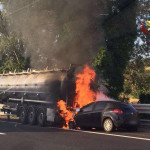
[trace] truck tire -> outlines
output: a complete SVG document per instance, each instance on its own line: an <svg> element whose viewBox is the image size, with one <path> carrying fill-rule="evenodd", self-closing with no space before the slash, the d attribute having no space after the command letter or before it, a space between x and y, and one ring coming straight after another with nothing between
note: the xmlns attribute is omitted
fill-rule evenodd
<svg viewBox="0 0 150 150"><path fill-rule="evenodd" d="M35 125L37 120L36 108L33 106L29 106L28 111L28 123L31 125Z"/></svg>
<svg viewBox="0 0 150 150"><path fill-rule="evenodd" d="M23 107L20 107L19 115L19 119L22 124L26 124L27 122L27 118L28 114L27 109L25 106L21 106Z"/></svg>
<svg viewBox="0 0 150 150"><path fill-rule="evenodd" d="M39 107L38 110L37 117L38 125L42 127L45 126L46 122L46 112L44 108L43 107Z"/></svg>

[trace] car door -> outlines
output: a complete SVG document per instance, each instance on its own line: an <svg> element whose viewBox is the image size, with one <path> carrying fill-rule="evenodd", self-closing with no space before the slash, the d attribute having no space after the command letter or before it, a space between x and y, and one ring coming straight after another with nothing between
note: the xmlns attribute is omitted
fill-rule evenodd
<svg viewBox="0 0 150 150"><path fill-rule="evenodd" d="M96 103L91 103L87 105L82 108L81 109L79 113L78 114L77 119L77 123L79 126L86 127L90 127L92 122L91 114L93 110L94 104Z"/></svg>
<svg viewBox="0 0 150 150"><path fill-rule="evenodd" d="M92 127L97 127L97 128L101 127L101 124L102 114L107 103L108 102L102 101L98 101L100 102L95 103L95 105L93 109L93 112L91 113L92 123Z"/></svg>

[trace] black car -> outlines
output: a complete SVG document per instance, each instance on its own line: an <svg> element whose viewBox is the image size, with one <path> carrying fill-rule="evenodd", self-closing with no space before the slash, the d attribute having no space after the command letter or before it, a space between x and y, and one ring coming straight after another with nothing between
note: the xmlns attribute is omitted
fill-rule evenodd
<svg viewBox="0 0 150 150"><path fill-rule="evenodd" d="M106 100L108 101L100 101L91 103L81 108L79 112L75 115L74 119L75 119L76 126L82 128L80 129L97 128L103 128L106 132L110 132L114 130L113 129L117 128L117 129L121 128L125 128L129 130L137 130L139 123L138 113L137 113L136 109L132 107L133 106L127 103L124 103L116 101L110 101Z"/></svg>

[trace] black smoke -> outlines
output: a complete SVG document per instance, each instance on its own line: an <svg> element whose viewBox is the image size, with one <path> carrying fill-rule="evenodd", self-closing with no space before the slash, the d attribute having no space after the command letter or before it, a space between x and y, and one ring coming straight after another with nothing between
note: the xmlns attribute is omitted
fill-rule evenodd
<svg viewBox="0 0 150 150"><path fill-rule="evenodd" d="M21 37L24 41L26 49L25 56L31 56L31 64L32 68L37 69L42 69L48 66L50 68L60 68L69 66L69 64L82 64L91 61L96 54L99 47L104 45L103 31L101 26L103 18L103 14L107 14L107 3L103 0L15 0L6 2L4 9L9 22L9 30L17 33L18 37Z"/></svg>

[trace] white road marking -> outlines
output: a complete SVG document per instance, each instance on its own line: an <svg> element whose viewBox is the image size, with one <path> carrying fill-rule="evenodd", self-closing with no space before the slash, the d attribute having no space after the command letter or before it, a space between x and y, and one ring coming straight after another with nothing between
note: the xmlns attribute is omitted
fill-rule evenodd
<svg viewBox="0 0 150 150"><path fill-rule="evenodd" d="M129 136L123 135L113 134L98 132L86 131L82 130L68 129L59 128L53 127L48 127L50 128L54 128L58 129L71 131L80 132L88 133L92 134L103 135L110 136L119 137L133 139L141 140L150 141L150 139L146 138L138 137Z"/></svg>
<svg viewBox="0 0 150 150"><path fill-rule="evenodd" d="M150 139L146 138L138 137L129 136L123 135L113 134L105 133L97 132L87 131L79 130L67 129L63 129L65 130L69 130L79 132L90 133L91 134L104 135L109 136L120 137L125 138L134 139L141 140L150 141Z"/></svg>
<svg viewBox="0 0 150 150"><path fill-rule="evenodd" d="M66 129L54 127L46 127L49 128L53 128L62 130L66 130L71 131L80 132L92 134L102 135L111 136L125 138L132 139L141 140L150 141L150 139L148 138L137 137L131 136L122 135L114 134L107 133L97 132L88 131L80 130L70 129ZM13 122L1 121L0 119L0 122L4 122L11 123L21 124L22 123ZM0 133L0 135L7 135L4 133Z"/></svg>

